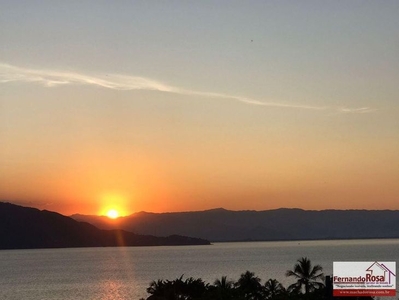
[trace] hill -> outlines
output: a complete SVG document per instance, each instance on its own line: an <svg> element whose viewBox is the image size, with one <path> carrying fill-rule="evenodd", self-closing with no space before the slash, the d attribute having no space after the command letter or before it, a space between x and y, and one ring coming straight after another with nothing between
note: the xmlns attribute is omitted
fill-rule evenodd
<svg viewBox="0 0 399 300"><path fill-rule="evenodd" d="M153 234L159 236L166 236L172 234L178 234L198 237L214 242L218 241L283 240L330 239L389 238L399 238L399 211L381 210L330 210L314 211L298 209L281 209L261 211L231 211L220 208L206 211L166 213L153 213L141 212L119 219L115 222L108 222L105 218L94 216L73 215L75 219L92 223L103 229L119 228L142 234Z"/></svg>
<svg viewBox="0 0 399 300"><path fill-rule="evenodd" d="M157 237L150 235L141 235L126 231L117 229L109 230L101 230L90 224L83 222L79 222L73 219L54 212L19 206L8 203L0 202L0 249L54 248L75 247L97 247L120 246L149 246L172 245L205 245L210 244L208 241L184 236L172 235L165 237Z"/></svg>

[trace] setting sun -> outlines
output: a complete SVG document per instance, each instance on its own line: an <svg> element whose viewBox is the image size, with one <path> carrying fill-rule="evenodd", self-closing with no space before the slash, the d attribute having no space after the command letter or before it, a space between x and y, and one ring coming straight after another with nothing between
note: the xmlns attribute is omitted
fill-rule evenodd
<svg viewBox="0 0 399 300"><path fill-rule="evenodd" d="M122 216L126 216L129 211L126 209L128 204L128 197L122 192L116 191L107 192L103 193L99 196L99 206L98 215L107 217L111 219L116 219Z"/></svg>
<svg viewBox="0 0 399 300"><path fill-rule="evenodd" d="M106 216L112 219L115 219L119 217L119 214L117 210L113 209L112 209L108 211L107 210Z"/></svg>

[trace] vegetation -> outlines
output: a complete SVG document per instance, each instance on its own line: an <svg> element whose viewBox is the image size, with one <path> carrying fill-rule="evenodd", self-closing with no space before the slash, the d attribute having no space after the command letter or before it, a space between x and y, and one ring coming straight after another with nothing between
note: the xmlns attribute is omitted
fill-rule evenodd
<svg viewBox="0 0 399 300"><path fill-rule="evenodd" d="M286 277L292 277L297 280L286 289L277 279L269 279L262 286L262 280L258 277L253 272L247 271L241 275L237 281L230 280L225 276L215 280L213 284L206 283L201 279L195 279L191 277L183 279L183 275L175 280L160 280L152 281L146 291L151 295L146 300L320 300L341 299L339 298L333 298L327 294L327 290L324 284L324 276L320 265L312 266L311 262L308 258L304 257L297 260L297 262L292 270L287 270ZM343 300L354 299L374 299L371 297L344 297Z"/></svg>
<svg viewBox="0 0 399 300"><path fill-rule="evenodd" d="M298 280L295 284L290 285L288 289L294 291L299 292L304 291L304 294L307 295L318 290L322 289L324 285L319 281L324 281L324 276L322 272L322 268L319 264L312 267L311 261L308 258L304 257L299 259L295 265L293 270L289 270L285 273L287 277L293 277Z"/></svg>

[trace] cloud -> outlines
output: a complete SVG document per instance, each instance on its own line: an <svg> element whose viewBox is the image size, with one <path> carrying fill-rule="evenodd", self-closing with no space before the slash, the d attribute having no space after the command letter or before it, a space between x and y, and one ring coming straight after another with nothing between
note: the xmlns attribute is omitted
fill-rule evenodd
<svg viewBox="0 0 399 300"><path fill-rule="evenodd" d="M340 108L339 111L343 113L360 113L358 114L369 113L377 110L369 107L355 108L349 108L343 107L345 108Z"/></svg>
<svg viewBox="0 0 399 300"><path fill-rule="evenodd" d="M53 87L61 85L88 85L117 90L151 90L178 94L220 99L229 99L241 102L249 105L308 110L330 110L334 108L323 106L314 106L275 102L264 102L256 99L227 94L190 90L173 86L154 80L143 77L113 74L101 75L89 75L80 73L49 70L31 69L18 67L8 64L0 63L0 83L17 82L37 83L49 87ZM368 107L351 109L347 108L334 109L341 113L367 113L375 110Z"/></svg>
<svg viewBox="0 0 399 300"><path fill-rule="evenodd" d="M32 82L41 84L45 86L51 87L59 85L74 84L99 86L105 88L120 90L155 90L167 92L173 92L173 88L156 81L141 77L116 75L94 76L71 72L66 72L47 70L41 70L22 68L6 64L0 64L0 82L11 82L15 81L24 82Z"/></svg>

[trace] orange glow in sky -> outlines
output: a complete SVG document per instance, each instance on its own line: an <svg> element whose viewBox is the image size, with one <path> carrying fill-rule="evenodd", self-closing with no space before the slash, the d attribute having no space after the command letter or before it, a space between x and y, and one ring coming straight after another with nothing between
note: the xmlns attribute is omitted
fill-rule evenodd
<svg viewBox="0 0 399 300"><path fill-rule="evenodd" d="M113 209L110 210L106 213L107 217L112 218L110 219L115 219L119 217L119 214L117 210Z"/></svg>
<svg viewBox="0 0 399 300"><path fill-rule="evenodd" d="M101 209L98 214L101 215L106 216L112 219L115 219L121 216L123 216L132 213L128 211L127 210L126 205L127 201L127 197L124 196L120 194L114 193L106 193L108 194L104 194L101 198Z"/></svg>
<svg viewBox="0 0 399 300"><path fill-rule="evenodd" d="M328 209L399 209L399 91L397 81L399 77L397 42L399 1L370 1L360 4L356 1L307 2L300 5L293 1L259 1L253 6L241 1L227 9L222 5L209 6L204 0L172 5L162 1L144 5L137 1L122 1L110 11L107 3L92 5L63 2L61 10L56 0L37 5L27 0L23 8L17 1L8 1L5 9L0 10L1 25L8 30L1 34L0 67L0 200L57 212L65 215L82 214L107 216L112 209L121 217L142 211L152 212L195 211L221 207L232 210L265 210L283 207L317 210Z"/></svg>

